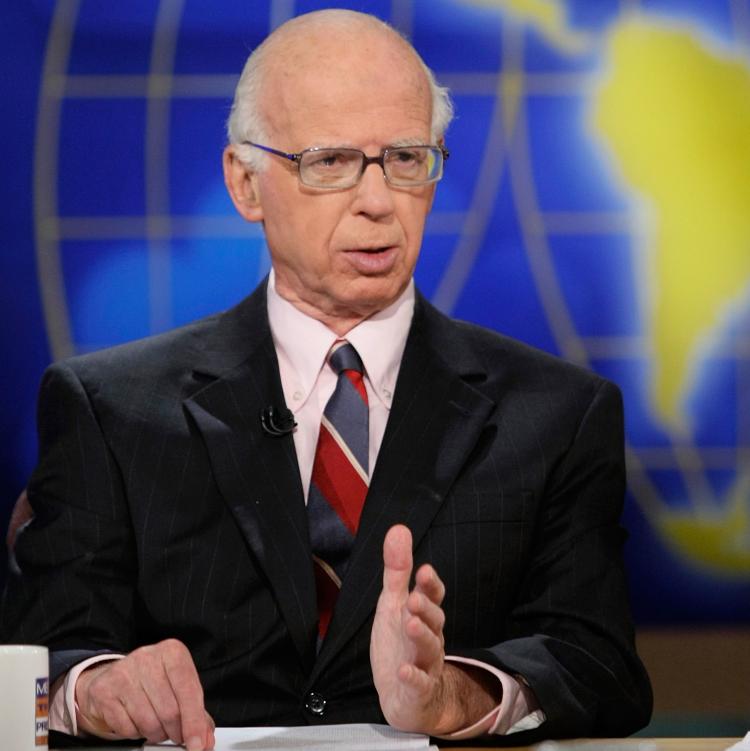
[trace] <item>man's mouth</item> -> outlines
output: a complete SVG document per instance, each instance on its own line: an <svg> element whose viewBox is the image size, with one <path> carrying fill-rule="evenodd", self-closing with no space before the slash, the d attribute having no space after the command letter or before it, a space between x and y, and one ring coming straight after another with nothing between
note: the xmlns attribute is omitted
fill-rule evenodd
<svg viewBox="0 0 750 751"><path fill-rule="evenodd" d="M373 247L353 248L347 251L348 252L374 254L382 253L388 251L395 246L388 245L386 246Z"/></svg>
<svg viewBox="0 0 750 751"><path fill-rule="evenodd" d="M391 271L398 256L398 245L386 245L384 246L375 246L352 248L345 251L345 255L360 273L367 274L376 274L387 273Z"/></svg>

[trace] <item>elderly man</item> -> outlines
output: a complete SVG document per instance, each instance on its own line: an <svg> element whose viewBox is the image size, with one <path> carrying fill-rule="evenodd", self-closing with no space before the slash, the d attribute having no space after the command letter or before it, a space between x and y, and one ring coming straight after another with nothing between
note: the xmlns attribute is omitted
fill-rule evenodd
<svg viewBox="0 0 750 751"><path fill-rule="evenodd" d="M514 744L549 736L627 734L646 723L650 709L649 682L635 653L621 561L623 474L621 407L617 390L604 380L495 334L442 317L415 291L412 278L426 220L447 153L442 138L450 117L450 101L411 46L380 20L349 11L321 11L286 22L250 56L237 89L224 159L225 183L242 218L263 224L274 269L269 279L236 308L165 335L57 364L46 373L40 400L40 460L28 490L36 519L18 536L17 559L22 573L10 581L3 612L3 636L48 644L52 650L53 727L109 738L173 739L192 751L213 747L213 725L379 722L448 738L511 733Z"/></svg>

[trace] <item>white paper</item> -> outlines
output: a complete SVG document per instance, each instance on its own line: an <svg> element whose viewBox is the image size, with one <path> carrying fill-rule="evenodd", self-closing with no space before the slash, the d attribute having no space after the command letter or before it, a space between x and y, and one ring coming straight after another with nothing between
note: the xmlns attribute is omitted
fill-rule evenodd
<svg viewBox="0 0 750 751"><path fill-rule="evenodd" d="M438 748L429 744L429 739L426 735L400 732L387 725L365 724L280 727L217 728L215 732L215 751L276 751L281 749L313 751L424 751ZM173 744L160 744L156 746L145 746L143 751L158 751Z"/></svg>
<svg viewBox="0 0 750 751"><path fill-rule="evenodd" d="M750 730L744 738L727 749L727 751L750 751Z"/></svg>
<svg viewBox="0 0 750 751"><path fill-rule="evenodd" d="M533 751L659 751L660 747L658 741L644 738L608 739L600 740L584 738L579 740L570 740L560 741L548 740L532 746Z"/></svg>

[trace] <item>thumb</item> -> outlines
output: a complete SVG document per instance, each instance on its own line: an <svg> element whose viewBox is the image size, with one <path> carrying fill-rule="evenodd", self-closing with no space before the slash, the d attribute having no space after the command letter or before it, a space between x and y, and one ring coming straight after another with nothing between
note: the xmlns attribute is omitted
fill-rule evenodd
<svg viewBox="0 0 750 751"><path fill-rule="evenodd" d="M384 539L383 550L384 571L383 578L383 592L394 594L407 594L413 564L412 549L412 538L410 530L405 525L395 525L389 529Z"/></svg>

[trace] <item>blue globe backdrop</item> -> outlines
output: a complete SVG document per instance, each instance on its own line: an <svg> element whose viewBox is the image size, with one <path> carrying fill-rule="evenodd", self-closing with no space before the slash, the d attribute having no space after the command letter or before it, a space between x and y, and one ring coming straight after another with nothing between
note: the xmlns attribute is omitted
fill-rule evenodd
<svg viewBox="0 0 750 751"><path fill-rule="evenodd" d="M686 245L712 238L692 257L668 230L674 212L691 228L691 196L718 182L749 200L750 149L738 128L737 144L714 154L725 135L703 123L703 112L732 112L718 124L737 120L750 132L750 114L731 102L750 100L750 4L745 0L570 0L360 0L354 4L304 0L135 0L124 4L79 0L31 0L5 8L0 40L11 55L3 81L3 155L2 350L6 363L0 399L0 489L4 520L35 459L34 398L41 370L51 360L155 333L233 304L255 287L270 267L262 233L236 216L222 184L220 157L233 88L248 52L274 27L295 14L324 7L349 7L378 14L408 35L438 76L453 91L457 116L446 138L452 154L429 221L417 274L418 285L439 307L597 370L621 385L626 403L630 489L624 520L631 533L628 551L635 611L640 622L750 622L750 267L750 232L740 211L717 217L709 200ZM694 136L709 155L687 151L672 164L660 128L675 138ZM707 312L687 334L681 321L705 298ZM732 266L731 282L709 286L712 270ZM732 238L711 232L714 226L737 228ZM689 165L697 185L685 187L684 165ZM674 278L684 266L691 272L684 284ZM687 120L679 114L685 101L694 105ZM721 175L702 172L709 161ZM708 82L689 72L694 64ZM732 250L744 241L744 255Z"/></svg>

